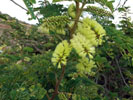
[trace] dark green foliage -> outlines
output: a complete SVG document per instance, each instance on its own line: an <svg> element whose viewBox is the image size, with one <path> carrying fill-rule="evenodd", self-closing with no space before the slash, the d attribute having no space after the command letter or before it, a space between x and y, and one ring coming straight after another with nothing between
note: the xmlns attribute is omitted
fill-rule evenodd
<svg viewBox="0 0 133 100"><path fill-rule="evenodd" d="M55 16L59 16L65 14L67 10L67 8L66 8L62 5L61 4L57 4L49 3L50 2L46 0L44 1L40 1L40 7L34 8L34 12L38 12L36 13L42 17L39 19L42 24L42 20L45 18Z"/></svg>
<svg viewBox="0 0 133 100"><path fill-rule="evenodd" d="M132 96L133 96L131 91L133 90L132 83L132 77L133 71L132 67L133 65L132 61L133 57L133 44L132 29L132 22L130 22L129 18L123 17L119 26L120 27L119 31L118 29L116 29L115 25L113 25L111 21L105 19L107 18L103 18L97 17L97 20L104 26L106 30L107 36L105 39L106 42L101 46L97 49L97 53L95 59L99 68L99 71L96 76L96 82L104 86L106 91L106 95L108 95L107 99L108 98L110 100L113 98L119 98L123 100L132 100ZM102 79L103 81L103 82L101 81ZM105 20L104 22L102 21Z"/></svg>
<svg viewBox="0 0 133 100"><path fill-rule="evenodd" d="M26 6L27 7L30 14L33 19L36 19L35 15L33 11L33 4L37 3L36 2L36 0L23 0Z"/></svg>
<svg viewBox="0 0 133 100"><path fill-rule="evenodd" d="M43 15L44 18L47 18L48 17L62 15L65 11L66 13L66 9L62 7L64 6L63 5L57 4L49 4L46 6L42 6L40 9L40 14Z"/></svg>
<svg viewBox="0 0 133 100"><path fill-rule="evenodd" d="M108 90L107 95L109 95L110 99L111 99L113 95L114 98L118 97L123 98L127 96L125 95L127 95L130 97L127 97L129 100L133 97L130 95L129 95L129 91L132 89L132 85L129 85L132 79L130 75L132 74L132 69L131 71L133 64L132 66L133 49L132 50L133 46L132 45L133 41L132 41L133 39L129 37L124 35L123 32L118 31L114 28L109 27L108 29L106 26L107 35L108 37L107 42L104 43L103 46L100 47L97 52L97 57L96 55L95 59L99 68L99 73L98 71L96 79L98 83L102 85ZM126 87L128 91L122 90ZM129 75L125 74L127 73L131 73ZM103 82L100 81L103 80ZM113 94L115 93L116 95Z"/></svg>
<svg viewBox="0 0 133 100"><path fill-rule="evenodd" d="M47 34L38 32L38 26L33 26L22 23L17 20L13 19L9 20L7 16L1 14L0 17L2 20L0 23L3 24L3 23L11 26L11 30L4 30L3 33L0 33L0 90L0 100L51 100L48 98L52 96L55 90L56 85L59 80L59 78L62 73L62 69L59 69L52 64L51 59L54 50L58 43L64 39L69 39L69 36L67 34L63 36L54 32L54 34ZM132 34L133 28L133 24L128 18L124 17L121 22L118 30L115 26L108 18L104 16L100 17L94 14L93 18L97 20L103 26L106 31L106 35L104 38L104 43L96 49L96 52L94 58L97 68L91 69L97 74L93 76L87 75L89 74L82 75L76 70L76 66L78 62L81 57L77 53L75 49L72 49L72 51L67 59L68 61L66 65L66 69L62 80L60 84L56 95L54 100L132 100L133 94L133 61L133 38ZM63 6L54 4L49 4L46 6L42 6L42 8L38 8L38 12L39 10L45 19L47 17L52 18L57 18L55 17L49 17L54 16L60 15L65 12ZM112 0L106 4L113 10L112 4L111 6ZM108 1L103 2L103 0L97 1L95 2L100 2L102 5ZM35 0L28 0L32 3L35 3ZM60 21L61 15L57 19ZM69 30L64 30L68 33L69 33ZM48 10L52 8L56 10ZM55 2L61 0L54 0ZM67 22L66 21L65 26L66 27Z"/></svg>

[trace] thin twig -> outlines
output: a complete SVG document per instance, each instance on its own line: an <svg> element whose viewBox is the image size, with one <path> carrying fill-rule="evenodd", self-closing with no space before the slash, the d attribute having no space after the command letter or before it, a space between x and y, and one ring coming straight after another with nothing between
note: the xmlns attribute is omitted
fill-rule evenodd
<svg viewBox="0 0 133 100"><path fill-rule="evenodd" d="M120 67L117 59L115 59L116 63L120 73L122 79L124 83L128 88L130 86L127 84L123 75Z"/></svg>
<svg viewBox="0 0 133 100"><path fill-rule="evenodd" d="M125 4L126 4L127 0L125 0L122 6L123 8Z"/></svg>
<svg viewBox="0 0 133 100"><path fill-rule="evenodd" d="M116 11L120 5L121 1L122 0L120 0L117 6L116 5L116 9L113 11Z"/></svg>
<svg viewBox="0 0 133 100"><path fill-rule="evenodd" d="M50 98L48 94L49 93L46 93L47 99L50 100Z"/></svg>
<svg viewBox="0 0 133 100"><path fill-rule="evenodd" d="M23 7L19 4L13 0L9 0L12 2L16 5L23 9L24 10L28 12L28 10L27 9ZM39 23L40 23L40 21L37 15L35 15Z"/></svg>
<svg viewBox="0 0 133 100"><path fill-rule="evenodd" d="M13 0L9 0L12 2L16 5L23 9L23 10L28 11L28 10L17 3Z"/></svg>
<svg viewBox="0 0 133 100"><path fill-rule="evenodd" d="M79 6L79 2L77 1L75 1L76 5L76 16L74 24L70 31L70 37L71 39L76 29L80 16L82 12L84 5L85 7L86 1L87 0L85 0L84 4L83 2L81 9Z"/></svg>

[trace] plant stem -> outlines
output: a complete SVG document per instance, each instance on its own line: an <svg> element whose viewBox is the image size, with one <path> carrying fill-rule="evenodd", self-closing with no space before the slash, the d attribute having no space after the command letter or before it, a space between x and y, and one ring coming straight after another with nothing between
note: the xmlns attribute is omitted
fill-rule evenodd
<svg viewBox="0 0 133 100"><path fill-rule="evenodd" d="M46 95L48 99L49 100L50 100L50 98L47 92Z"/></svg>
<svg viewBox="0 0 133 100"><path fill-rule="evenodd" d="M114 11L118 10L119 6L120 6L121 0L119 0L119 2L115 10Z"/></svg>
<svg viewBox="0 0 133 100"><path fill-rule="evenodd" d="M79 6L79 2L77 1L75 1L76 5L76 16L73 27L71 28L70 33L70 37L71 39L77 27L78 22L80 17L83 10L84 5L85 7L86 1L83 3L81 9Z"/></svg>
<svg viewBox="0 0 133 100"><path fill-rule="evenodd" d="M56 83L54 92L50 100L54 100L55 97L58 93L59 86L64 76L65 70L65 66L63 66L62 69L62 71L59 79Z"/></svg>

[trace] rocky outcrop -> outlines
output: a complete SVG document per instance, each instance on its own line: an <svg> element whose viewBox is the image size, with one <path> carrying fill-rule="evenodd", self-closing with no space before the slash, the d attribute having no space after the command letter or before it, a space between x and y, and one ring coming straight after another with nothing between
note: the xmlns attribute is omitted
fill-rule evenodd
<svg viewBox="0 0 133 100"><path fill-rule="evenodd" d="M10 15L4 14L3 15L0 11L0 47L4 45L6 45L6 48L16 46L18 43L19 45L19 40L24 38L21 37L25 36L25 33L29 31L33 25L28 24L24 22L18 20L9 16Z"/></svg>
<svg viewBox="0 0 133 100"><path fill-rule="evenodd" d="M0 31L5 30L11 30L12 28L11 22L12 24L14 22L15 24L15 22L24 26L27 28L32 28L30 27L34 26L27 23L23 22L9 16L10 15L4 14L0 12Z"/></svg>
<svg viewBox="0 0 133 100"><path fill-rule="evenodd" d="M7 29L11 29L11 26L9 25L0 23L0 29L4 29L2 30Z"/></svg>
<svg viewBox="0 0 133 100"><path fill-rule="evenodd" d="M17 52L17 49L19 53L24 47L28 47L33 48L35 53L38 54L36 53L41 53L45 51L45 49L49 49L49 46L45 46L45 43L46 45L47 41L51 41L53 39L49 37L51 36L49 36L43 33L38 32L38 30L37 26L28 24L24 22L23 22L11 17L8 15L0 13L0 48L4 46L4 48L0 50L2 50L4 52L11 50L8 48L11 48L12 52L9 52L13 54Z"/></svg>

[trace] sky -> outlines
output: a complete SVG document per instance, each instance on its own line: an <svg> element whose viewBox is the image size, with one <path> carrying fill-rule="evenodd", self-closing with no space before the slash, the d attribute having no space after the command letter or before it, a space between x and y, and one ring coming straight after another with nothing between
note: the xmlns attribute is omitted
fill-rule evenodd
<svg viewBox="0 0 133 100"><path fill-rule="evenodd" d="M24 21L31 24L36 24L37 22L37 20L33 20L29 21L28 19L30 16L26 14L26 11L25 11L19 7L17 6L9 0L1 0L0 3L0 12L7 14L9 14L9 15L18 19L22 21ZM132 14L128 15L131 16L132 20L133 20L133 4L133 0L128 0L126 4L126 5L131 7L131 12ZM26 8L23 2L23 0L13 0L16 2L25 8ZM118 23L119 17L118 19L119 15L117 12L115 13L114 14L116 18L114 21L114 23ZM115 5L116 7L118 3L116 3ZM123 1L125 0L120 0L122 1ZM65 2L64 2L64 3L68 4ZM119 0L115 0L118 1L119 1ZM35 6L37 6L36 4Z"/></svg>

